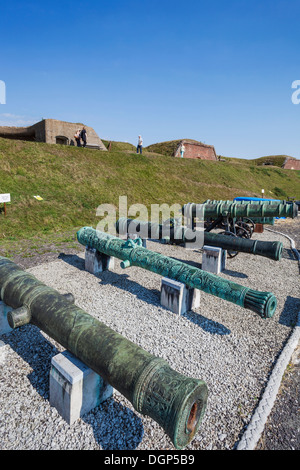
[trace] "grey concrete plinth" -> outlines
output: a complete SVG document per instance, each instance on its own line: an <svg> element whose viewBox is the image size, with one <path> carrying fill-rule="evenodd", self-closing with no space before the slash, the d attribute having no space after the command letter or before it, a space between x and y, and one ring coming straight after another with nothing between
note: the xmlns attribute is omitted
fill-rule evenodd
<svg viewBox="0 0 300 470"><path fill-rule="evenodd" d="M101 403L111 397L113 393L113 388L96 373L68 351L65 351L53 357L51 362L50 379L50 405L54 406L67 423L71 425L82 416L93 409Z"/></svg>
<svg viewBox="0 0 300 470"><path fill-rule="evenodd" d="M202 265L202 270L216 274L218 274L224 270L226 266L226 258L227 252L221 248L217 247L207 246L203 246Z"/></svg>
<svg viewBox="0 0 300 470"><path fill-rule="evenodd" d="M12 310L12 308L8 306L2 301L0 301L0 335L2 335L8 333L12 331L12 328L9 326L7 318L7 313Z"/></svg>
<svg viewBox="0 0 300 470"><path fill-rule="evenodd" d="M114 267L114 257L108 256L99 252L94 248L86 247L85 252L85 269L92 274L96 274L108 270L112 270Z"/></svg>
<svg viewBox="0 0 300 470"><path fill-rule="evenodd" d="M183 314L188 311L196 309L200 306L200 292L198 289L190 288L184 284L164 277L161 281L161 305L167 308L173 312L179 314Z"/></svg>

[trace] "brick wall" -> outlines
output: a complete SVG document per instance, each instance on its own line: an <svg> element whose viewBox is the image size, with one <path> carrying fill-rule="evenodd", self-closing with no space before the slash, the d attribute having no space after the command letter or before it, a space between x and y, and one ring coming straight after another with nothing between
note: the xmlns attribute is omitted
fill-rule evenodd
<svg viewBox="0 0 300 470"><path fill-rule="evenodd" d="M300 170L300 160L289 158L284 162L283 168L285 169Z"/></svg>
<svg viewBox="0 0 300 470"><path fill-rule="evenodd" d="M208 160L217 160L217 158L214 147L210 145L203 144L199 142L190 142L183 140L179 145L175 152L174 156L177 157L181 157L180 150L181 144L182 142L185 148L184 157L185 158L199 159Z"/></svg>

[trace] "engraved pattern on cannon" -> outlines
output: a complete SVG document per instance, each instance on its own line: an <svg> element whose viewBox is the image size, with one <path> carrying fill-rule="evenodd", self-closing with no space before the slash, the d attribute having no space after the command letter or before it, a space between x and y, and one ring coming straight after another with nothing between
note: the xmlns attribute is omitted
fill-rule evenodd
<svg viewBox="0 0 300 470"><path fill-rule="evenodd" d="M6 258L0 257L0 284L1 298L6 304L11 301L13 305L9 305L12 309L21 307L29 310L28 321L35 325L68 350L126 397L133 405L137 404L137 411L147 412L150 417L162 424L166 432L172 440L176 448L182 448L189 443L194 434L185 432L181 435L178 426L189 417L195 398L201 401L203 412L206 406L207 396L207 387L204 381L182 376L190 385L190 387L180 387L181 380L181 374L171 369L163 359L157 358L113 330L75 305L70 298L45 285ZM196 432L200 424L200 416L195 422L193 428ZM148 397L152 395L152 389L156 394L153 402ZM164 372L172 378L165 381ZM162 404L157 403L160 397L164 398ZM151 410L151 402L155 408ZM171 419L166 413L171 415Z"/></svg>
<svg viewBox="0 0 300 470"><path fill-rule="evenodd" d="M166 431L172 440L176 440L180 448L188 435L191 439L197 431L198 427L197 422L202 419L206 407L207 395L207 389L204 382L188 379L170 368L168 364L159 359L158 362L154 361L154 365L150 363L148 377L142 376L143 386L137 388L138 410L143 414L148 415L151 410L155 419ZM182 394L189 396L189 400L183 407L181 398ZM196 414L191 421L191 412L196 405ZM199 390L193 394L195 387ZM188 430L188 424L189 420L191 423Z"/></svg>
<svg viewBox="0 0 300 470"><path fill-rule="evenodd" d="M114 256L123 260L120 266L125 267L134 265L151 271L180 282L192 288L197 288L205 292L236 304L242 307L247 308L257 313L263 318L269 318L273 316L275 312L277 303L275 296L271 293L261 292L250 301L245 304L244 301L248 293L255 292L248 288L220 277L171 258L141 247L141 239L124 241L111 235L94 230L92 227L84 227L77 232L77 238L80 244L87 245L87 239L92 243L92 247L107 255Z"/></svg>

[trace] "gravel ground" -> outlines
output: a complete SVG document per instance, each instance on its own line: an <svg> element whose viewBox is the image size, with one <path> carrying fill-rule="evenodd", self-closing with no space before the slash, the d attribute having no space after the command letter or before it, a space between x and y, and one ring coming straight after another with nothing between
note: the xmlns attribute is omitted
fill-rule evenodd
<svg viewBox="0 0 300 470"><path fill-rule="evenodd" d="M300 382L300 343L293 354L289 365L286 370L277 396L273 407L264 426L264 430L256 446L256 450L300 450ZM272 231L280 232L285 234L292 238L298 251L300 251L300 217L294 220L288 219L285 220L281 219L276 222L275 226L270 227Z"/></svg>
<svg viewBox="0 0 300 470"><path fill-rule="evenodd" d="M264 231L263 235L254 233L253 238L282 241L285 248L281 262L241 253L235 258L227 260L226 270L219 276L258 290L274 292L278 302L277 311L272 319L263 320L257 314L202 292L200 307L181 316L175 314L160 306L160 276L135 267L123 271L116 259L114 271L91 275L84 270L84 251L80 248L77 253L61 254L59 258L26 268L39 279L62 293L73 292L77 305L147 351L168 361L171 367L183 374L205 380L209 389L209 398L206 412L198 433L186 450L216 450L235 449L258 404L276 360L293 330L300 309L298 279L299 273L298 264L291 251L289 241L280 235ZM160 426L151 419L138 414L129 402L116 390L111 398L69 426L49 404L49 370L52 357L64 349L36 327L29 325L0 337L4 344L0 349L0 437L1 449L22 450L78 449L105 450L174 450L173 445ZM202 253L148 241L148 248L185 261L201 265Z"/></svg>

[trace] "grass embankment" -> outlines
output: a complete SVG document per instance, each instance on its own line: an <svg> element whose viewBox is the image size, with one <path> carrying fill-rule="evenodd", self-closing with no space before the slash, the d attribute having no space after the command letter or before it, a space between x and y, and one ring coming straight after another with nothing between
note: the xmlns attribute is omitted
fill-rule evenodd
<svg viewBox="0 0 300 470"><path fill-rule="evenodd" d="M127 144L120 150L119 145L112 146L112 152L104 152L80 148L3 139L0 138L0 162L1 168L0 193L11 193L11 203L7 207L7 217L0 213L0 244L38 236L55 236L85 225L96 226L99 221L96 210L100 204L111 204L118 208L120 196L128 196L128 208L133 204L144 204L150 213L150 204L184 204L188 202L202 202L207 199L231 199L237 196L260 196L262 187L265 191L265 197L275 197L281 199L291 196L300 199L300 172L273 167L260 167L250 161L230 161L214 162L198 160L179 159L147 152L141 156L136 155L134 146ZM34 198L36 194L44 199L40 202Z"/></svg>

